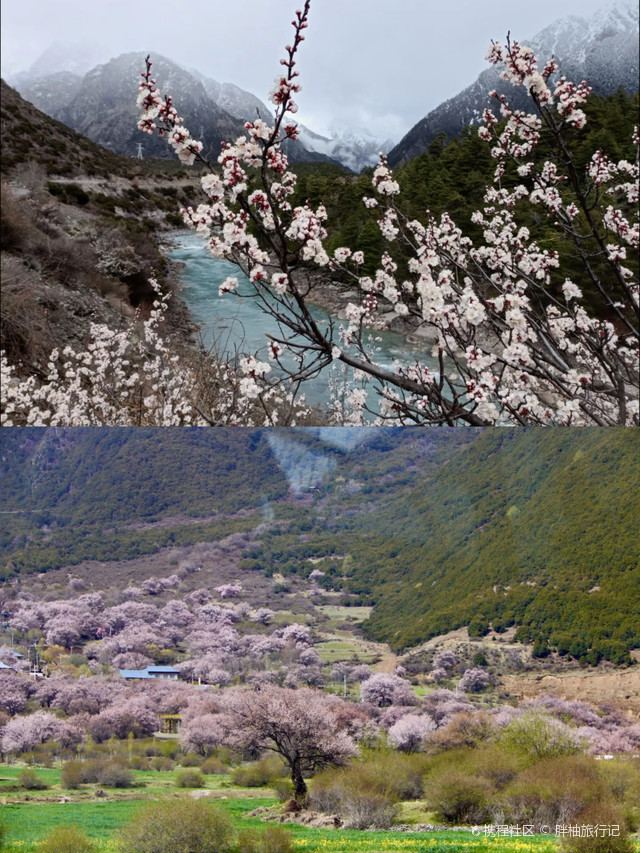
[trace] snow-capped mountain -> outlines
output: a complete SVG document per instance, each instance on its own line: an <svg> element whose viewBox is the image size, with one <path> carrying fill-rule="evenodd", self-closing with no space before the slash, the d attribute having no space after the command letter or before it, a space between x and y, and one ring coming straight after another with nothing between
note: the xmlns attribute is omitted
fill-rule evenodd
<svg viewBox="0 0 640 853"><path fill-rule="evenodd" d="M363 128L332 130L330 137L319 135L301 125L299 139L307 149L325 154L343 165L352 171L358 173L368 166L374 166L378 161L380 152L386 153L392 148L394 143L390 140L380 140L376 138L367 130Z"/></svg>
<svg viewBox="0 0 640 853"><path fill-rule="evenodd" d="M173 156L164 140L138 131L136 125L137 112L136 101L138 82L144 66L144 53L127 53L91 68L83 77L61 69L38 77L38 72L45 68L56 68L56 52L46 51L47 63L40 58L28 71L14 76L14 87L28 100L44 112L66 124L101 145L117 153L136 156L139 144L143 145L143 155L166 158ZM221 84L196 72L190 72L171 60L153 53L153 72L161 92L169 92L192 135L204 143L203 155L215 162L223 141L231 141L245 132L244 123L260 114L267 123L273 120L273 115L261 100L231 83ZM284 147L291 162L325 161L331 158L321 152L309 151L300 143L287 140ZM77 58L73 67L80 67Z"/></svg>
<svg viewBox="0 0 640 853"><path fill-rule="evenodd" d="M267 105L256 96L232 83L222 83L201 74L195 70L190 70L194 77L202 82L207 93L217 105L234 117L242 121L250 121L259 117L270 125L274 119L273 113Z"/></svg>
<svg viewBox="0 0 640 853"><path fill-rule="evenodd" d="M605 95L612 94L621 86L631 93L638 90L638 8L623 1L601 10L589 19L573 16L557 20L530 39L513 37L533 47L541 65L554 55L560 66L559 74L577 82L586 78L596 94ZM451 139L469 125L479 123L483 110L487 107L497 110L496 101L488 97L488 92L493 89L506 94L514 108L526 108L529 102L523 88L515 89L500 79L498 69L491 67L481 73L475 82L457 95L438 106L417 123L389 153L389 164L394 166L407 161L423 152L441 132Z"/></svg>
<svg viewBox="0 0 640 853"><path fill-rule="evenodd" d="M362 128L333 130L330 136L320 135L304 125L300 124L299 142L307 151L317 153L334 160L353 172L359 172L366 166L376 165L380 151L387 152L393 146L393 142L389 140L380 141L372 136L368 130ZM209 96L222 108L235 117L244 121L253 120L258 116L268 123L273 122L274 118L272 110L256 96L231 83L222 83L193 71L194 76L202 82Z"/></svg>
<svg viewBox="0 0 640 853"><path fill-rule="evenodd" d="M140 133L135 128L135 100L137 81L143 66L143 54L124 54L100 65L90 62L101 51L97 46L66 45L56 42L29 69L13 76L10 81L24 98L49 115L62 121L97 142L119 153L135 155L138 143L143 143L145 156L169 156L164 141ZM186 69L169 59L154 55L154 73L161 91L170 91L193 136L202 137L209 155L216 160L221 140L228 141L244 132L243 123L258 116L268 123L273 123L273 112L260 98L232 83L221 83L193 69ZM323 136L302 125L300 139L295 143L286 140L284 147L292 163L331 159L356 173L377 162L379 152L390 150L393 142L376 139L365 130L357 129L333 131L330 136Z"/></svg>
<svg viewBox="0 0 640 853"><path fill-rule="evenodd" d="M65 106L55 112L54 117L101 145L118 153L135 156L138 143L142 143L145 156L167 157L171 156L164 139L142 133L136 126L138 111L136 101L140 74L144 69L144 56L139 53L127 53L95 67L84 76L79 91ZM153 69L160 90L170 92L193 135L204 142L204 155L216 159L222 141L232 139L242 132L242 123L217 106L207 94L203 84L178 65L165 57L155 55Z"/></svg>

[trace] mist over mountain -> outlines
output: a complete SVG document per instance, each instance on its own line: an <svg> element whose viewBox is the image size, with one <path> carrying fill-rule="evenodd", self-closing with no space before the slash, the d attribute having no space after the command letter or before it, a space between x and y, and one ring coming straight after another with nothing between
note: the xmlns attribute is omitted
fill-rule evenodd
<svg viewBox="0 0 640 853"><path fill-rule="evenodd" d="M357 174L367 167L375 166L379 159L379 154L388 152L394 145L393 141L389 139L382 140L376 137L367 128L347 128L333 130L328 137L315 133L302 125L299 139L308 150L314 151L325 154Z"/></svg>
<svg viewBox="0 0 640 853"><path fill-rule="evenodd" d="M596 95L610 95L622 86L629 94L638 91L638 9L622 1L610 8L601 10L589 19L572 16L555 21L532 38L527 39L520 34L512 33L513 38L534 48L541 66L554 55L561 68L556 76L563 75L577 83L586 78ZM454 139L466 126L479 124L484 109L488 107L499 114L498 102L487 95L492 89L507 96L514 109L529 109L529 99L523 88L515 88L500 79L500 70L494 66L482 72L473 83L457 95L441 104L419 121L389 153L388 160L392 168L421 154L440 133Z"/></svg>
<svg viewBox="0 0 640 853"><path fill-rule="evenodd" d="M43 77L64 72L81 77L98 64L106 62L110 57L110 53L106 47L96 42L83 43L64 41L55 41L26 69L10 77L11 84L17 87L25 83L33 82Z"/></svg>

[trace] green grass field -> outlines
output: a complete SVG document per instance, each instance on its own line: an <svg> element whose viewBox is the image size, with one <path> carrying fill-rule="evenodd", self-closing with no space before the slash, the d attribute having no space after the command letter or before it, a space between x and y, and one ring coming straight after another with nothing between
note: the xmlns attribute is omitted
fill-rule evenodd
<svg viewBox="0 0 640 853"><path fill-rule="evenodd" d="M316 609L329 619L338 622L350 622L359 623L370 617L372 607L366 606L359 606L349 607L338 605L320 605Z"/></svg>
<svg viewBox="0 0 640 853"><path fill-rule="evenodd" d="M0 767L0 785L1 819L7 828L6 853L33 853L38 842L60 824L75 824L99 844L101 853L117 853L116 837L119 830L146 801L161 796L174 798L191 795L175 787L175 772L136 771L136 787L127 789L106 789L106 799L95 799L95 785L86 785L73 792L60 788L60 770L34 767L38 775L51 786L48 790L36 792L15 791L15 779L25 767ZM456 851L469 851L473 853L557 853L558 846L554 838L549 836L519 837L486 837L458 831L426 833L321 829L292 825L290 829L296 851L303 853L449 853ZM226 775L206 776L209 798L231 815L237 830L264 827L259 818L249 816L250 812L261 806L273 806L276 802L269 788L249 789L232 787ZM61 803L63 796L71 801ZM402 818L412 819L408 812Z"/></svg>
<svg viewBox="0 0 640 853"><path fill-rule="evenodd" d="M476 853L493 853L497 851L525 853L551 853L556 850L554 840L541 836L530 838L477 838L466 832L448 832L428 833L370 832L351 830L325 830L292 825L291 829L296 850L306 853L329 851L333 853L400 853L405 850L414 853L452 853L456 851L472 851ZM9 828L7 851L31 851L38 840L44 837L57 825L74 823L99 843L105 852L116 849L112 840L119 828L130 819L140 805L140 801L41 804L27 803L3 806L2 817ZM274 804L273 798L218 800L219 807L230 813L238 829L258 827L262 825L258 819L247 817L247 813L258 807Z"/></svg>

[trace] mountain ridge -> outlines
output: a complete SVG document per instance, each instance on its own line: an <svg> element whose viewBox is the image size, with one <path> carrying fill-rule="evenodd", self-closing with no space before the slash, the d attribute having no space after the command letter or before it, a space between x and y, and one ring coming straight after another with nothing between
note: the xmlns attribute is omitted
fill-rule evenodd
<svg viewBox="0 0 640 853"><path fill-rule="evenodd" d="M577 16L558 19L537 33L532 39L519 39L534 49L541 65L554 55L560 64L559 74L577 83L586 78L596 95L612 95L621 85L630 95L638 90L638 11L624 2L616 4L610 11L601 10L589 19ZM450 139L459 135L467 126L480 124L484 108L490 108L497 116L500 104L487 93L493 90L506 95L513 109L530 109L529 97L522 87L515 88L500 79L500 69L492 67L481 72L475 81L451 98L438 105L417 122L388 154L389 166L395 167L412 159L427 149L430 143L440 134Z"/></svg>

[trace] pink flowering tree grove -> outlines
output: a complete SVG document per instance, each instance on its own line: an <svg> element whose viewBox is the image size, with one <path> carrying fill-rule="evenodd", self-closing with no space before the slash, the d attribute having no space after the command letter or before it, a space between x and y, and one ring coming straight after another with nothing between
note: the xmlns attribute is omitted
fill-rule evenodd
<svg viewBox="0 0 640 853"><path fill-rule="evenodd" d="M638 423L638 283L633 271L638 243L638 162L613 162L600 150L594 152L585 170L577 168L571 145L587 121L583 106L590 91L586 83L575 84L562 77L553 58L540 71L533 50L514 41L492 45L487 58L514 87L524 87L530 96L531 112L513 109L505 96L496 94L501 120L487 108L479 131L496 163L494 182L486 188L483 207L471 217L484 236L476 245L445 212L439 219L426 212L421 222L409 219L402 211L400 187L383 156L373 174L371 197L363 200L365 207L378 209L380 230L389 247L374 275L363 275L364 254L345 246L328 252L325 206L291 205L296 180L281 146L284 140L297 138L295 98L301 87L295 60L308 25L310 0L293 19L294 36L271 94L276 116L271 127L259 118L245 125L247 134L224 146L215 166L202 159L202 144L190 136L169 96L163 97L155 86L149 59L139 88L140 130L163 133L183 164L204 163L209 169L201 182L207 201L183 211L185 221L207 240L208 250L216 257L234 261L249 278L253 297L277 323L280 332L269 340L270 359L297 384L338 362L374 382L379 398L378 422L484 425L622 425ZM385 305L422 328L432 350L414 363L386 367L379 363L369 330L379 325L379 307ZM361 295L346 307L347 324L318 325L309 310L314 288L327 276L349 282ZM519 225L523 210L552 220L561 244L579 262L581 274L573 280L562 272L559 252L543 248L529 228ZM350 392L348 422L357 423L368 404L360 387ZM244 383L253 388L271 368L254 360ZM229 276L219 289L233 294L239 281Z"/></svg>

